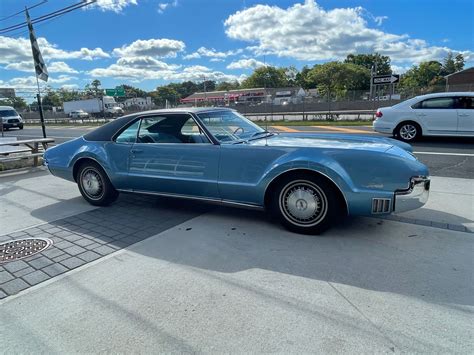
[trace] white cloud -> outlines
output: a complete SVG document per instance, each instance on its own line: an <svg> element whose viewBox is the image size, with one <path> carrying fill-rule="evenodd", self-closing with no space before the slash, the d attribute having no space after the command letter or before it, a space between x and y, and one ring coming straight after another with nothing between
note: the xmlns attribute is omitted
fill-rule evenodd
<svg viewBox="0 0 474 355"><path fill-rule="evenodd" d="M147 69L168 70L172 70L176 69L180 67L180 65L168 64L162 61L160 61L152 57L148 56L142 56L140 57L126 57L118 59L116 64L127 67L136 68Z"/></svg>
<svg viewBox="0 0 474 355"><path fill-rule="evenodd" d="M31 45L29 39L23 38L15 38L0 36L0 64L14 65L14 66L21 62L32 62ZM87 48L82 48L78 50L71 51L60 49L56 45L49 42L41 36L38 40L38 44L45 60L52 59L73 59L92 60L98 58L106 58L111 56L100 48L91 49Z"/></svg>
<svg viewBox="0 0 474 355"><path fill-rule="evenodd" d="M231 50L224 52L217 51L216 49L212 48L209 49L205 47L200 47L196 52L183 56L183 59L195 59L203 57L212 58L218 58L222 59L227 57L241 53L243 49Z"/></svg>
<svg viewBox="0 0 474 355"><path fill-rule="evenodd" d="M158 13L163 14L165 10L171 7L177 7L178 5L178 0L175 0L170 2L160 3L158 5Z"/></svg>
<svg viewBox="0 0 474 355"><path fill-rule="evenodd" d="M67 63L59 61L60 62L51 62L51 63L47 65L48 72L51 73L58 73L56 72L63 73L78 73L78 71L70 67Z"/></svg>
<svg viewBox="0 0 474 355"><path fill-rule="evenodd" d="M250 59L242 59L235 61L231 63L227 66L227 69L254 69L265 65L266 64L262 62L252 58Z"/></svg>
<svg viewBox="0 0 474 355"><path fill-rule="evenodd" d="M61 86L61 89L69 91L75 90L79 88L80 87L76 84L65 84Z"/></svg>
<svg viewBox="0 0 474 355"><path fill-rule="evenodd" d="M12 78L4 84L9 87L16 88L36 88L37 86L36 80L36 76L30 76L26 77L20 77ZM74 76L64 75L60 75L56 77L54 76L49 76L48 82L40 81L40 87L44 87L51 84L62 84L74 80L78 80L78 78Z"/></svg>
<svg viewBox="0 0 474 355"><path fill-rule="evenodd" d="M118 13L122 12L122 10L126 7L130 5L137 5L137 0L98 0L94 3L90 3L92 4L88 6L86 6L86 8L91 9L98 8L102 10L103 11L112 11ZM91 0L83 0L86 2L91 2Z"/></svg>
<svg viewBox="0 0 474 355"><path fill-rule="evenodd" d="M257 5L235 13L227 18L224 23L227 36L231 38L256 44L248 48L258 55L265 54L272 54L282 57L288 57L306 61L313 60L321 60L340 59L351 53L369 53L378 52L384 55L389 55L393 61L415 63L427 60L441 59L450 51L456 53L461 52L468 59L474 55L472 51L457 51L446 47L430 46L426 41L419 39L413 39L406 35L387 33L375 28L370 28L365 18L366 14L364 9L360 7L352 8L338 8L326 11L313 0L307 0L303 3L298 3L285 9L276 6L262 5ZM374 21L380 23L385 18L380 17Z"/></svg>
<svg viewBox="0 0 474 355"><path fill-rule="evenodd" d="M147 40L137 40L128 45L125 45L120 48L116 48L112 51L114 55L120 57L136 57L145 56L165 58L166 57L176 57L177 53L183 51L185 47L184 42L178 40L166 39L151 39Z"/></svg>
<svg viewBox="0 0 474 355"><path fill-rule="evenodd" d="M14 62L9 64L4 67L5 69L10 70L14 70L26 72L34 72L35 69L34 68L33 60L32 59L28 61Z"/></svg>
<svg viewBox="0 0 474 355"><path fill-rule="evenodd" d="M78 71L70 67L67 63L63 62L51 62L46 65L49 73L78 73ZM33 61L29 60L30 61L25 61L13 63L8 64L4 69L10 70L14 70L26 72L34 72L34 68Z"/></svg>

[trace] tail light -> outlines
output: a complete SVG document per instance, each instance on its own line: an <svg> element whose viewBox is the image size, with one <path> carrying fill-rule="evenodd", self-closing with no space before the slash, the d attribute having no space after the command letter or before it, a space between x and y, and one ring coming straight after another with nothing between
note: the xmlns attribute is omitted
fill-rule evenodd
<svg viewBox="0 0 474 355"><path fill-rule="evenodd" d="M377 111L375 114L375 117L378 118L382 117L383 115L382 111L378 110Z"/></svg>

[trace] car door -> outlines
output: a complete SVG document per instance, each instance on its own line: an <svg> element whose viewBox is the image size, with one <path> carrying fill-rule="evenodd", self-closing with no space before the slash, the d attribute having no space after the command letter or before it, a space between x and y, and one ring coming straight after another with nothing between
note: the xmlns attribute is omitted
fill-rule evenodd
<svg viewBox="0 0 474 355"><path fill-rule="evenodd" d="M218 145L214 145L200 128L191 115L185 114L169 114L143 117L140 121L137 139L130 150L129 165L129 177L132 190L164 194L189 196L215 199L219 198L217 186L218 168L220 150Z"/></svg>
<svg viewBox="0 0 474 355"><path fill-rule="evenodd" d="M414 110L418 121L421 125L425 134L454 134L457 132L458 122L458 117L454 102L454 97L445 97L444 96L426 99L418 103L412 107Z"/></svg>
<svg viewBox="0 0 474 355"><path fill-rule="evenodd" d="M458 134L463 134L470 135L474 134L474 96L460 96L457 101L458 128L457 127Z"/></svg>

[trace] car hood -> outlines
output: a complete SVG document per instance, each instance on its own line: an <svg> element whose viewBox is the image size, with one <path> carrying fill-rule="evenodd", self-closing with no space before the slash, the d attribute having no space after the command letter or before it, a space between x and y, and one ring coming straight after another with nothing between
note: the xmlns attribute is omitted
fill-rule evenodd
<svg viewBox="0 0 474 355"><path fill-rule="evenodd" d="M279 134L275 134L266 138L261 138L247 142L252 145L265 145L279 147L324 148L349 149L355 149L379 151L386 151L395 146L412 153L412 148L409 144L395 140L390 138L348 134L330 134L308 133L283 133Z"/></svg>

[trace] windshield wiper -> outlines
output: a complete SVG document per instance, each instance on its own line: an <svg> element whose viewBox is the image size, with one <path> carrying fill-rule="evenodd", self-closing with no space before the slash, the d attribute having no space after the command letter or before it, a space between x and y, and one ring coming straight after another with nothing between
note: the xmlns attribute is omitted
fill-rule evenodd
<svg viewBox="0 0 474 355"><path fill-rule="evenodd" d="M264 130L266 131L257 132L252 135L251 138L259 135L266 134L270 134L271 132Z"/></svg>

